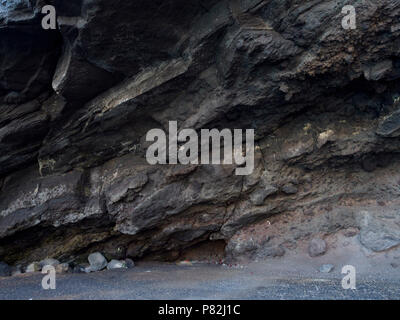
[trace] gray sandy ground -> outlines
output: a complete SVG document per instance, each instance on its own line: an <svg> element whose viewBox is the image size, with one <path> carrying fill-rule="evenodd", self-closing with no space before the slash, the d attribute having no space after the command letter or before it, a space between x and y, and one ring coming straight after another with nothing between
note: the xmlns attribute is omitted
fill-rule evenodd
<svg viewBox="0 0 400 320"><path fill-rule="evenodd" d="M223 266L207 264L195 264L191 266L182 266L171 264L145 264L129 270L120 270L106 271L88 274L66 274L57 276L57 286L55 290L43 290L41 286L42 274L29 274L0 279L0 299L71 299L195 299L400 299L400 278L397 274L381 272L368 274L364 272L357 277L357 290L344 290L341 285L342 276L340 267L329 274L321 274L313 265L308 269L303 266L301 271L284 266L280 263L254 263L246 266Z"/></svg>

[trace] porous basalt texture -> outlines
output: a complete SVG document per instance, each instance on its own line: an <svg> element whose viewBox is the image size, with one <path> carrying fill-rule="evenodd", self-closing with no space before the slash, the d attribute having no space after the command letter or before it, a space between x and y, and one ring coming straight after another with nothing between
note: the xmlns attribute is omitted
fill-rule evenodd
<svg viewBox="0 0 400 320"><path fill-rule="evenodd" d="M161 0L87 0L21 1L0 1L0 259L9 263L36 261L46 257L73 260L90 252L101 251L108 259L145 258L172 260L196 246L224 248L225 257L257 259L282 256L300 241L328 235L343 229L355 230L361 245L372 252L379 252L400 246L400 115L400 0L377 0L355 1L357 29L344 30L342 8L349 3L343 0ZM256 129L255 171L249 176L237 176L232 165L149 165L146 161L146 133L153 128L168 129L168 121L178 121L179 128ZM46 4L55 5L58 17L57 30L42 30L41 25L41 7Z"/></svg>

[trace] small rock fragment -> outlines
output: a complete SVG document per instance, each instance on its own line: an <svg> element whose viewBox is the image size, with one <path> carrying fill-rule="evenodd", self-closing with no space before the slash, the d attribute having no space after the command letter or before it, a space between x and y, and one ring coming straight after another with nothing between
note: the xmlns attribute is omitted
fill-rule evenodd
<svg viewBox="0 0 400 320"><path fill-rule="evenodd" d="M319 134L317 141L317 147L320 148L325 145L325 144L331 140L334 135L334 131L330 129L328 130L323 132Z"/></svg>
<svg viewBox="0 0 400 320"><path fill-rule="evenodd" d="M91 266L88 266L84 268L84 272L87 273L95 272L97 270L92 269Z"/></svg>
<svg viewBox="0 0 400 320"><path fill-rule="evenodd" d="M330 264L325 264L323 265L319 268L319 271L322 273L329 273L334 269L334 265Z"/></svg>
<svg viewBox="0 0 400 320"><path fill-rule="evenodd" d="M308 250L310 256L313 257L319 256L325 254L327 247L326 243L323 239L319 238L314 238L310 241L309 245Z"/></svg>
<svg viewBox="0 0 400 320"><path fill-rule="evenodd" d="M85 271L86 267L81 265L74 265L72 268L72 273L85 273L86 271L86 269Z"/></svg>

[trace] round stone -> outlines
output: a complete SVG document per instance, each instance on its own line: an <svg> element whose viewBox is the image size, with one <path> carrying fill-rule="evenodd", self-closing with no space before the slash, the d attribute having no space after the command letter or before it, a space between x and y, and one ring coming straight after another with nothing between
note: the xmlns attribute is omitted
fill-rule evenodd
<svg viewBox="0 0 400 320"><path fill-rule="evenodd" d="M308 249L309 255L312 257L320 256L326 253L327 247L325 240L324 240L320 238L315 238L310 241Z"/></svg>

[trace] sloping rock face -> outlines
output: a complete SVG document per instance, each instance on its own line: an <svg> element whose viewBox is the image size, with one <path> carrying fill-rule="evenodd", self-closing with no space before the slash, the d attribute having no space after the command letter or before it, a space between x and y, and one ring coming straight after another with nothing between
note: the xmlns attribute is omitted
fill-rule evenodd
<svg viewBox="0 0 400 320"><path fill-rule="evenodd" d="M96 250L104 253L109 259L132 258L177 259L187 248L206 243L224 244L225 256L232 259L243 257L253 259L282 256L300 241L350 228L359 229L359 243L375 253L400 246L400 81L400 0L355 1L357 28L347 30L342 27L344 0L190 0L110 0L30 1L0 1L0 259L9 263L33 261L48 257L72 259ZM177 121L180 129L231 128L254 129L256 134L255 169L250 176L236 176L234 165L150 165L146 160L146 133L153 128L167 129L169 121ZM57 30L43 30L41 8L47 4L54 5L58 16Z"/></svg>

